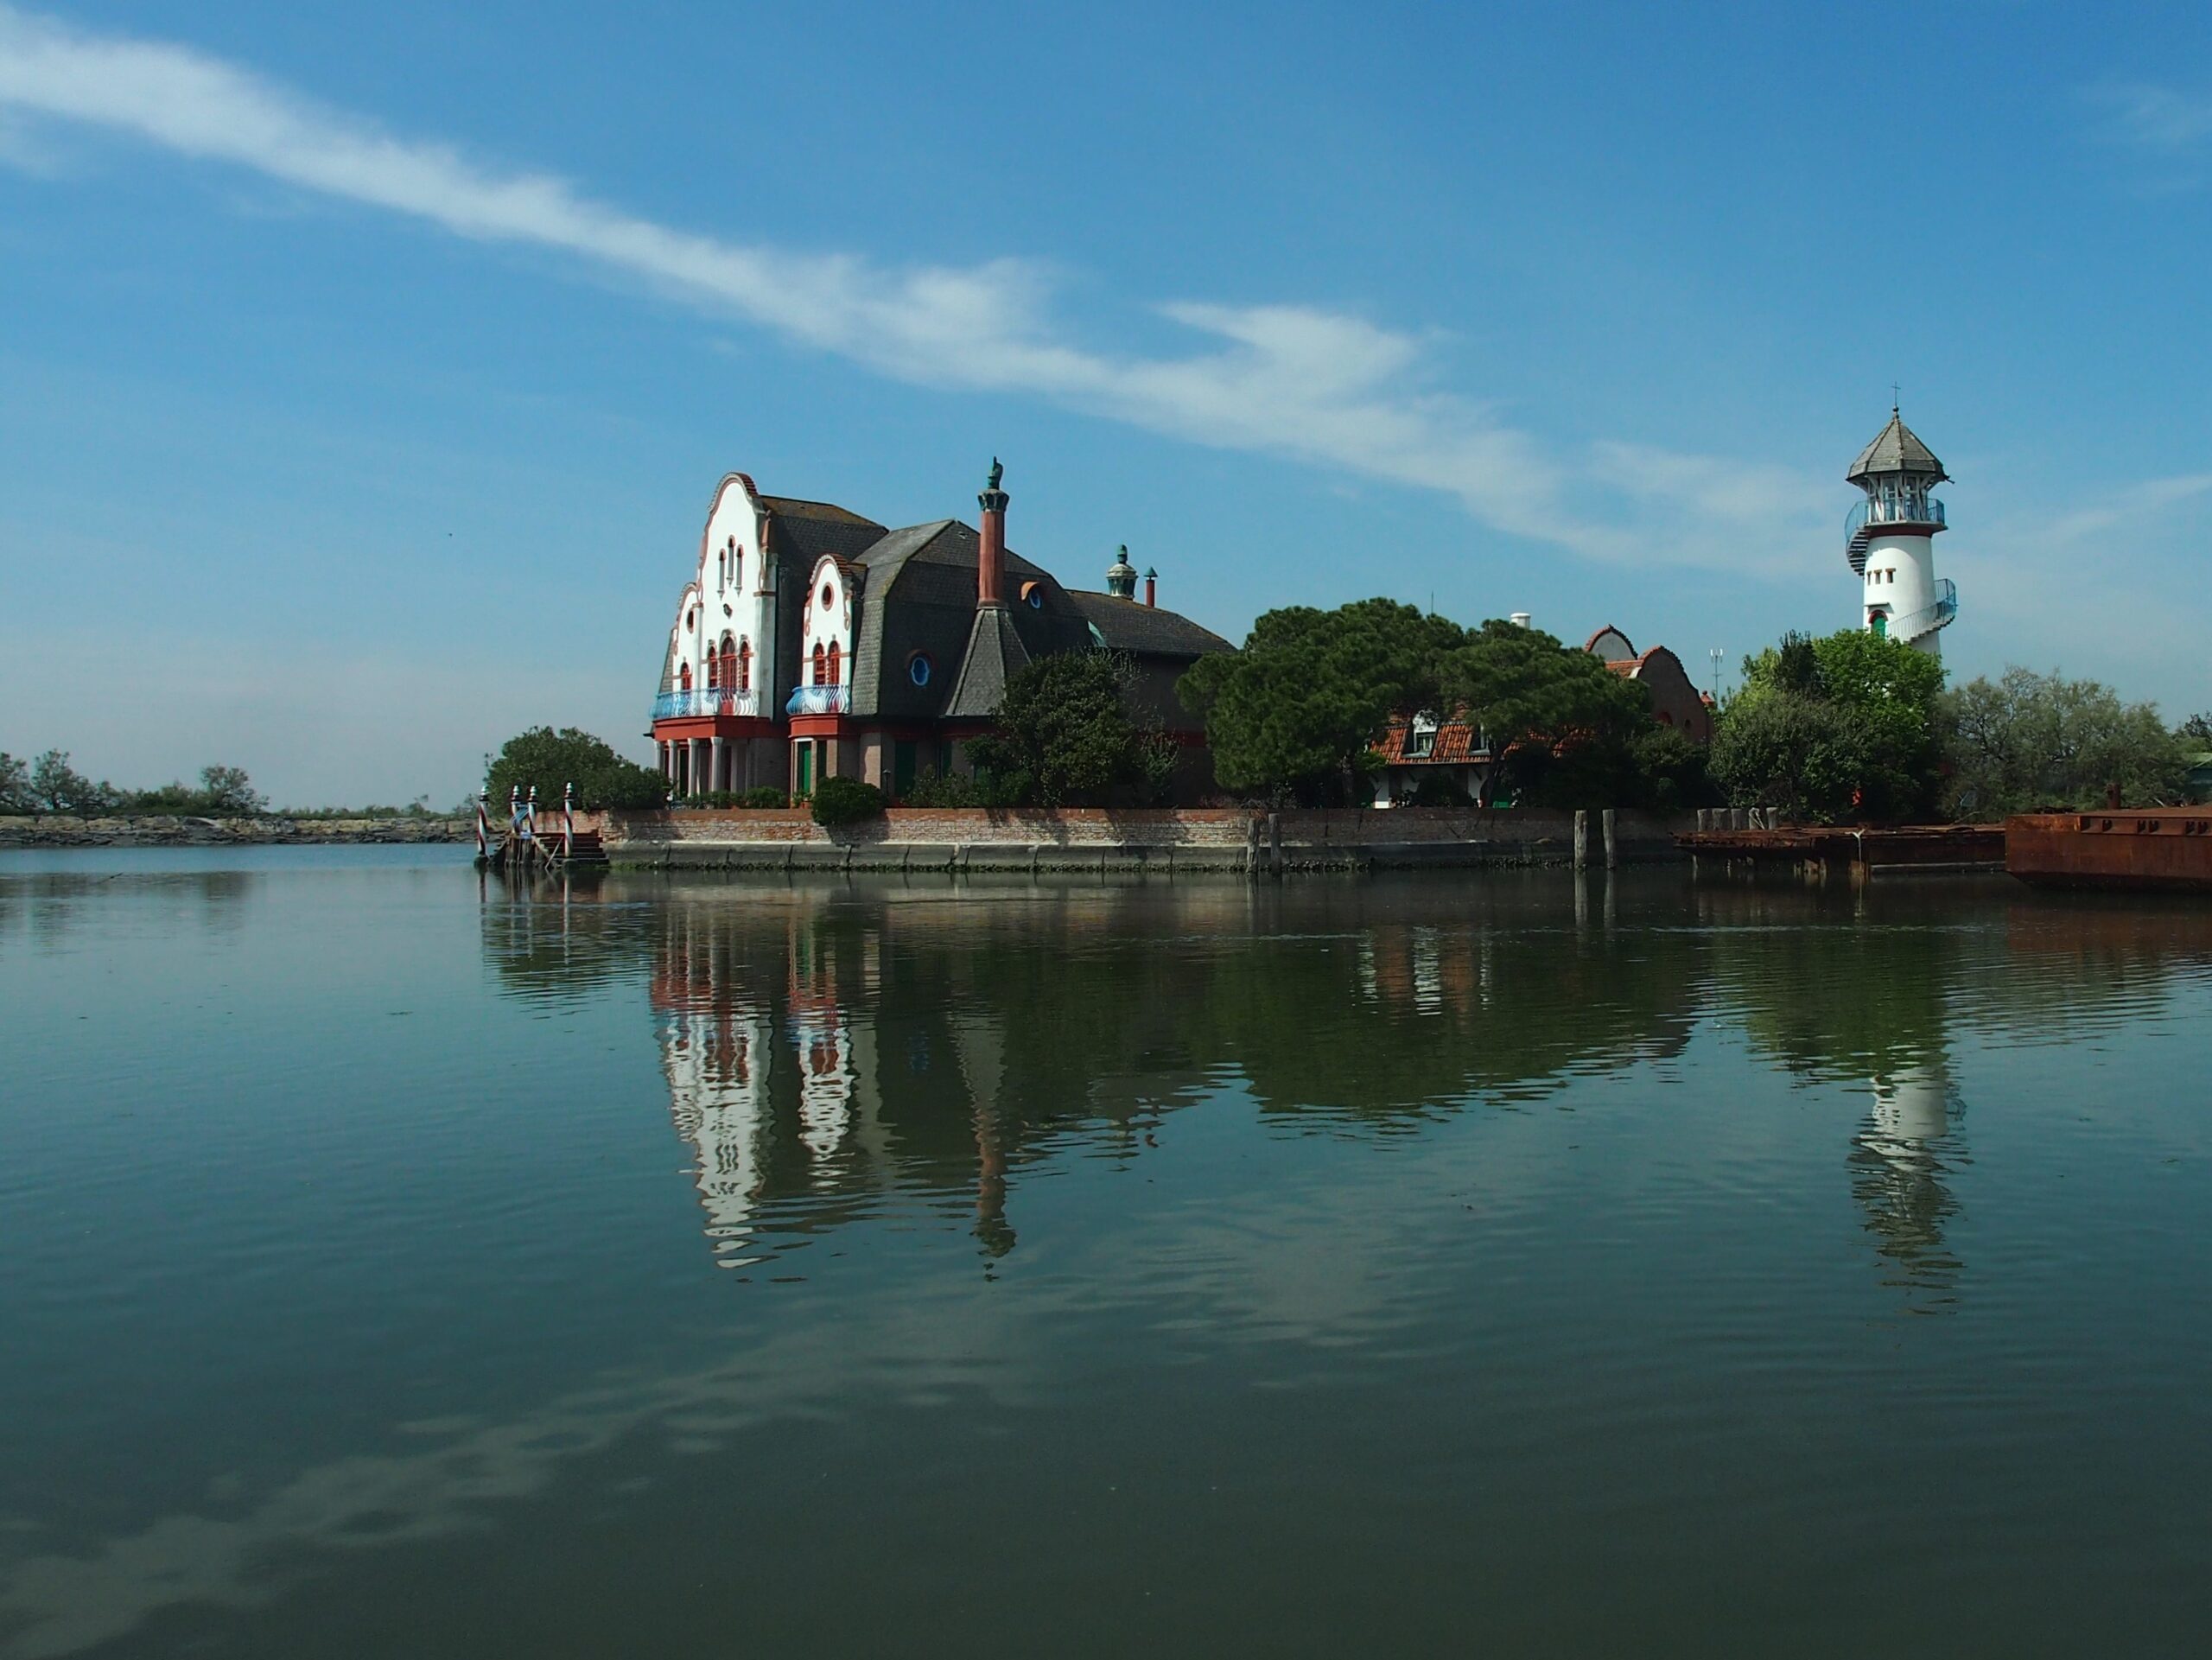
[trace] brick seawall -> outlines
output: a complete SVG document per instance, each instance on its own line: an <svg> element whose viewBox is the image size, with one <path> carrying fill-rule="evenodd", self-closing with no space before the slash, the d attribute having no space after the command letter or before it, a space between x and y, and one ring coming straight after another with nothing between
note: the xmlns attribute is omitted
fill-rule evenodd
<svg viewBox="0 0 2212 1660"><path fill-rule="evenodd" d="M607 816L603 830L609 856L617 864L652 868L785 869L1245 871L1257 851L1264 868L1269 844L1266 815L1244 809L1018 810L893 808L876 819L830 831L813 823L805 810L693 810ZM1559 811L1397 808L1383 811L1293 809L1279 816L1285 868L1315 869L1570 862L1573 815ZM1678 858L1673 837L1694 820L1623 811L1617 817L1617 853L1624 862ZM1594 863L1603 857L1597 814L1591 814L1589 855Z"/></svg>

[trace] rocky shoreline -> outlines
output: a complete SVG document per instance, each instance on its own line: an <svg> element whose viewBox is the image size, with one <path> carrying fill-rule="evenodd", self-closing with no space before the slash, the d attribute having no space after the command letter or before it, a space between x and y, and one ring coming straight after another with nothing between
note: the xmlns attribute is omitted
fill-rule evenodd
<svg viewBox="0 0 2212 1660"><path fill-rule="evenodd" d="M339 818L296 818L276 816L221 818L159 815L86 818L57 816L0 817L0 848L134 847L276 845L427 844L468 843L474 836L474 823L466 817L410 817Z"/></svg>

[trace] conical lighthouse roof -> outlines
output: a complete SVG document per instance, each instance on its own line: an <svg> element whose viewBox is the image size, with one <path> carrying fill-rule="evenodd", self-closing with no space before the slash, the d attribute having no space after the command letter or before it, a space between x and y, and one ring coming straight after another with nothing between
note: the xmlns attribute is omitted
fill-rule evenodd
<svg viewBox="0 0 2212 1660"><path fill-rule="evenodd" d="M1859 484L1871 475L1902 473L1929 475L1942 480L1948 477L1938 458L1904 423L1895 407L1889 423L1859 455L1847 476L1847 482Z"/></svg>

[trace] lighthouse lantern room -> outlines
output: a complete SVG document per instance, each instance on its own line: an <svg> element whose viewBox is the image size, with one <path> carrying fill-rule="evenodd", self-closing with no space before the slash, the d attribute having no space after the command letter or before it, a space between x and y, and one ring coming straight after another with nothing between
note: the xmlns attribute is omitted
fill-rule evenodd
<svg viewBox="0 0 2212 1660"><path fill-rule="evenodd" d="M1846 478L1864 491L1866 499L1853 509L1847 523L1847 558L1864 585L1862 619L1866 630L1906 642L1931 655L1939 652L1939 633L1956 618L1955 586L1934 574L1933 537L1946 528L1944 504L1930 493L1948 477L1936 456L1903 422L1895 406L1889 423L1859 456Z"/></svg>

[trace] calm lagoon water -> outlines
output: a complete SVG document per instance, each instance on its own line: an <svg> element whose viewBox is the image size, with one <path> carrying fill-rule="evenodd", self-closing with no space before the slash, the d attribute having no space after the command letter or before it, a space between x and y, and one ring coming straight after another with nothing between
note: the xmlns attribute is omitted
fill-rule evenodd
<svg viewBox="0 0 2212 1660"><path fill-rule="evenodd" d="M0 856L0 1656L857 1654L2198 1654L2212 1638L2212 905L2053 900L1993 881L1880 883L1859 894L1694 883L1680 870L1241 884L761 883L631 876L512 895L449 849Z"/></svg>

